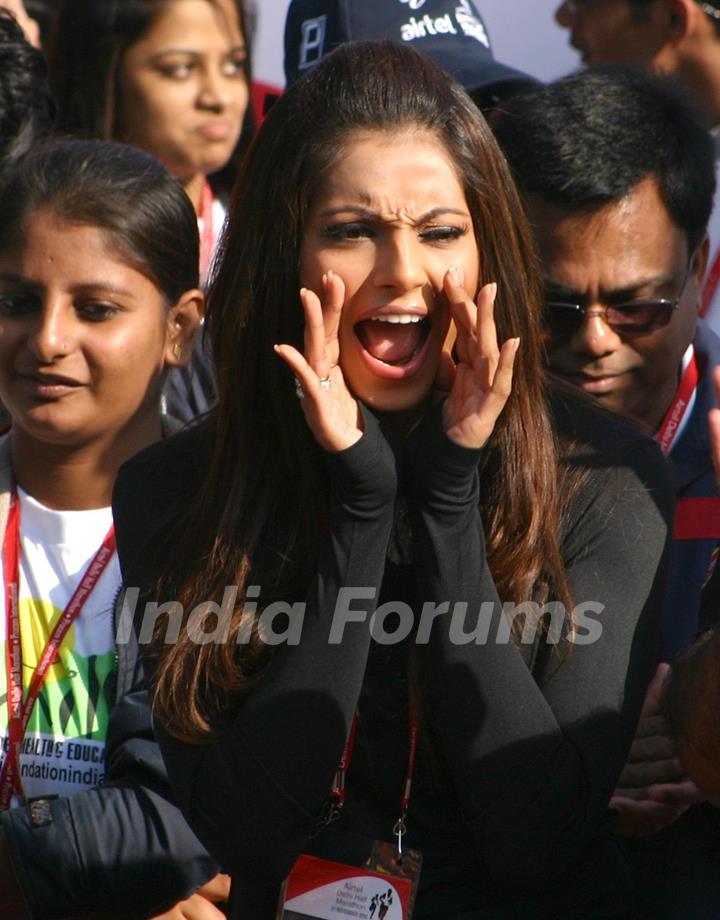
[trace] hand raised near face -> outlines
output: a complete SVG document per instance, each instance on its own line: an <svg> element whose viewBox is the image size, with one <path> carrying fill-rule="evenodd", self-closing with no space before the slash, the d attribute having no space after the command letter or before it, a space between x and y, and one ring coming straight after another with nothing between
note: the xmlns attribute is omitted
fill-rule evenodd
<svg viewBox="0 0 720 920"><path fill-rule="evenodd" d="M456 351L458 360L454 370L454 379L443 408L443 425L448 438L462 447L477 449L486 444L511 393L514 362L520 339L509 339L499 349L494 316L494 307L497 284L488 284L481 289L475 304L464 289L462 271L452 268L444 277L444 292L448 300L457 329Z"/></svg>
<svg viewBox="0 0 720 920"><path fill-rule="evenodd" d="M339 362L338 330L345 297L345 286L341 278L329 271L323 277L323 289L320 296L308 289L301 289L300 296L305 315L304 354L288 344L275 345L275 351L286 363L295 375L297 392L305 418L317 441L327 451L338 452L351 446L359 440L363 432L362 418L358 404L346 386Z"/></svg>
<svg viewBox="0 0 720 920"><path fill-rule="evenodd" d="M670 665L663 663L658 666L654 677L647 690L641 715L627 760L609 806L621 815L613 829L619 836L643 836L655 833L673 823L692 805L704 801L704 796L693 782L687 777L667 722L662 714L663 700L670 672Z"/></svg>

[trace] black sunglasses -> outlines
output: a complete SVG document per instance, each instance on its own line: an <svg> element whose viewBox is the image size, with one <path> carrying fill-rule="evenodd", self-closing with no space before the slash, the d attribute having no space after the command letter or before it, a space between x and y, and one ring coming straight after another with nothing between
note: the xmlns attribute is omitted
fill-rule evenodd
<svg viewBox="0 0 720 920"><path fill-rule="evenodd" d="M625 304L603 306L599 311L594 308L590 311L591 315L601 315L609 327L615 332L621 335L641 336L649 334L665 326L669 323L683 296L692 272L693 262L691 258L678 296L674 299L662 298L652 298L633 301ZM588 308L579 304L547 300L544 304L544 315L546 327L553 337L560 339L570 338L579 329L588 313Z"/></svg>

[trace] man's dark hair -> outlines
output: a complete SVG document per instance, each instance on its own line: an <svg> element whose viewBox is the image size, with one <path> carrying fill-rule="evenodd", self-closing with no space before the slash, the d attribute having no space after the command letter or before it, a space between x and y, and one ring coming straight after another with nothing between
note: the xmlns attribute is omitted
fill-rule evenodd
<svg viewBox="0 0 720 920"><path fill-rule="evenodd" d="M633 19L637 21L645 21L648 17L649 8L655 0L628 0L628 1Z"/></svg>
<svg viewBox="0 0 720 920"><path fill-rule="evenodd" d="M37 139L49 133L54 119L55 107L46 79L46 66L42 54L28 43L21 28L9 12L0 8L0 168L5 157L18 156L27 151Z"/></svg>
<svg viewBox="0 0 720 920"><path fill-rule="evenodd" d="M654 177L673 223L686 233L690 252L701 242L711 213L715 186L714 144L698 115L672 81L629 68L597 67L512 97L492 124L523 194L533 194L569 210L597 207L626 197L644 178Z"/></svg>

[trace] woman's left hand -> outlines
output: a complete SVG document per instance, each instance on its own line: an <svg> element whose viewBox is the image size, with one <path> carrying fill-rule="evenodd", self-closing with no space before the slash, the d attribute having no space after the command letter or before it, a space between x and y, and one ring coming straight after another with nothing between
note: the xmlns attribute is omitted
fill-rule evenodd
<svg viewBox="0 0 720 920"><path fill-rule="evenodd" d="M497 284L486 284L479 293L475 304L463 287L462 271L452 268L445 276L444 289L457 329L456 349L458 362L454 369L454 379L443 408L443 425L448 438L460 446L475 449L482 447L488 440L512 390L513 366L520 339L509 339L499 349L494 318L494 306Z"/></svg>

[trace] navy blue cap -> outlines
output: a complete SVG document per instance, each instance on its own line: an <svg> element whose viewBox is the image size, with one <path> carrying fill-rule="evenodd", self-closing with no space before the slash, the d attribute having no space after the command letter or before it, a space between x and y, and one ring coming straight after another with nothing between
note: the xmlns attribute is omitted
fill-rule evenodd
<svg viewBox="0 0 720 920"><path fill-rule="evenodd" d="M428 55L439 66L454 77L469 93L499 84L536 82L533 78L494 59L487 31L481 16L473 0L292 0L287 15L285 31L285 72L287 84L293 83L303 72L321 61L334 48L347 41L388 40L406 44Z"/></svg>

